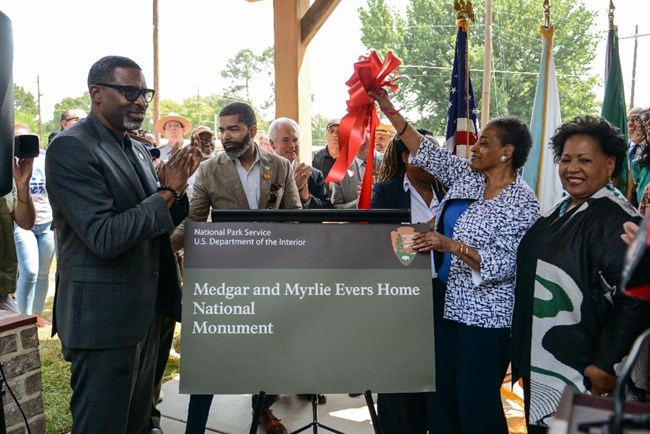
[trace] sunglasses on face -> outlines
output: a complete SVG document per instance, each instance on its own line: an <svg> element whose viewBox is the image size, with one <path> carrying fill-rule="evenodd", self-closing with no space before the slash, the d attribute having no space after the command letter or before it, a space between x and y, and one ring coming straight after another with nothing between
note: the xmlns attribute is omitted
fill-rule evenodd
<svg viewBox="0 0 650 434"><path fill-rule="evenodd" d="M146 103L150 103L153 99L156 90L150 89L143 89L133 86L128 86L111 84L103 83L95 83L95 85L100 86L111 88L120 91L129 102L135 102L141 95Z"/></svg>

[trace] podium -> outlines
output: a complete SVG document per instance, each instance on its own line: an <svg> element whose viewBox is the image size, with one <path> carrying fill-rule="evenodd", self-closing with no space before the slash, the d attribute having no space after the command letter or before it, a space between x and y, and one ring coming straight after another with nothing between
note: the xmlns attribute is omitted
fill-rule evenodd
<svg viewBox="0 0 650 434"><path fill-rule="evenodd" d="M555 417L551 422L548 430L548 434L591 433L613 434L634 433L650 433L650 403L625 401L625 385L631 374L634 365L640 353L644 340L650 337L650 329L647 329L635 340L630 351L621 368L612 397L607 397L576 393L574 389L567 386L562 395Z"/></svg>
<svg viewBox="0 0 650 434"><path fill-rule="evenodd" d="M399 225L405 221L410 221L410 210L395 209L369 210L256 210L212 209L212 223L227 223L231 224L256 222L260 224L265 223L290 223L291 230L286 233L296 234L294 223L302 224L309 223L321 224L326 223L367 223L371 224L386 223ZM317 434L318 428L339 434L343 432L321 424L318 420L316 395L312 395L312 422L291 433L295 434L311 429ZM370 390L366 390L364 394L375 434L381 434L381 430ZM263 408L265 391L260 389L249 432L252 434L258 431L258 421ZM265 279L271 282L275 281L271 276L273 267L283 268L282 261L274 260L274 264L262 266L261 258L256 262L265 273ZM390 254L390 263L400 267L405 266L396 259L389 235L382 247L387 247ZM299 346L298 341L291 340L291 348L311 348L320 346L319 341L302 342ZM352 242L353 236L350 232L345 240L351 244L346 247L348 253L356 246L367 245L369 241L364 239L362 243ZM302 262L308 252L304 252L297 256L293 253L292 260ZM283 229L279 227L272 230L268 229L263 230L271 236L271 232L282 234ZM330 285L326 281L315 279L322 287L327 286L329 295ZM241 257L252 258L254 252L239 253ZM296 240L298 246L302 246L307 238ZM314 242L313 246L322 247L324 240L317 240L320 244ZM342 269L341 265L337 261L336 266L329 264L333 269ZM427 276L424 287L429 284L430 275L427 271ZM256 244L260 249L267 247L264 243ZM318 392L320 388L310 388L310 392ZM347 391L365 390L353 387ZM238 264L232 264L232 268L236 268ZM277 235L281 241L284 236ZM296 377L300 377L299 373L294 373ZM231 253L231 257L239 256ZM358 229L351 232L359 233ZM186 246L191 244L186 240ZM204 240L207 244L212 241ZM290 252L286 252L287 258ZM378 275L381 271L375 271ZM281 315L276 314L276 318ZM290 238L287 234L286 239Z"/></svg>
<svg viewBox="0 0 650 434"><path fill-rule="evenodd" d="M567 386L564 391L556 414L549 427L548 434L577 434L582 432L593 433L612 434L608 426L602 426L614 415L614 399L610 397L604 397L578 393L571 387ZM650 403L631 401L625 401L624 412L624 417L650 415ZM650 428L625 430L626 433L650 433ZM591 427L591 431L579 431L580 424L585 428Z"/></svg>

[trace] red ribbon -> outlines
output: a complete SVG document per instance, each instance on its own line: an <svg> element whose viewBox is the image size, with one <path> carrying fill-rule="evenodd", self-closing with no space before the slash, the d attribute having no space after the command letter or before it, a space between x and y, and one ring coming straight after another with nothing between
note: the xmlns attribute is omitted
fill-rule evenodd
<svg viewBox="0 0 650 434"><path fill-rule="evenodd" d="M389 87L394 92L399 88L395 82L400 75L395 69L402 63L390 50L383 62L375 51L372 51L369 56L361 56L354 66L354 71L351 77L346 83L349 88L349 98L347 102L347 113L341 120L339 126L339 154L325 181L330 182L338 182L342 180L355 158L359 149L364 142L366 131L370 132L368 157L358 204L358 209L369 209L371 195L374 159L375 130L379 124L379 119L376 113L373 99L368 95L368 91L376 90L382 87ZM387 77L393 72L392 78L387 80Z"/></svg>

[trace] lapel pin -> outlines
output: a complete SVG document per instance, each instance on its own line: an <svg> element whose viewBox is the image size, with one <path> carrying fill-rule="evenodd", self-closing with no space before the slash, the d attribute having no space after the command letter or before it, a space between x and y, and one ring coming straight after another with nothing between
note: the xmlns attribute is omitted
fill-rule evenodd
<svg viewBox="0 0 650 434"><path fill-rule="evenodd" d="M266 180L270 180L271 179L271 175L270 172L264 172L263 174L263 178Z"/></svg>
<svg viewBox="0 0 650 434"><path fill-rule="evenodd" d="M141 152L138 152L138 157L142 160L144 160L144 157Z"/></svg>

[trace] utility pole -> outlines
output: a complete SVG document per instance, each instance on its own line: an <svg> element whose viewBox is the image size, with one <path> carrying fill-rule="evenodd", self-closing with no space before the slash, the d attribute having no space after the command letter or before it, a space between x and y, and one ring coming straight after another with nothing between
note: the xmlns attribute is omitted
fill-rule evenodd
<svg viewBox="0 0 650 434"><path fill-rule="evenodd" d="M42 124L41 105L41 97L42 95L40 89L40 77L41 76L37 75L37 94L38 116L38 130L39 134L38 134L41 141L43 138Z"/></svg>
<svg viewBox="0 0 650 434"><path fill-rule="evenodd" d="M201 112L201 102L200 91L198 87L197 88L197 103L198 121L198 125L202 125Z"/></svg>
<svg viewBox="0 0 650 434"><path fill-rule="evenodd" d="M158 15L159 7L159 0L153 0L153 51L154 87L156 90L153 101L153 120L153 126L160 117L160 92L159 69L159 13ZM153 131L157 144L160 144L160 136L154 126Z"/></svg>
<svg viewBox="0 0 650 434"><path fill-rule="evenodd" d="M492 36L491 32L492 20L492 0L486 0L485 11L485 17L484 42L485 46L484 51L484 62L482 88L481 105L481 128L488 123L490 114L490 101L492 54Z"/></svg>
<svg viewBox="0 0 650 434"><path fill-rule="evenodd" d="M630 106L629 104L630 109L634 107L635 87L636 68L637 60L638 36L638 23L635 27L634 44L633 65L631 83L631 93Z"/></svg>

